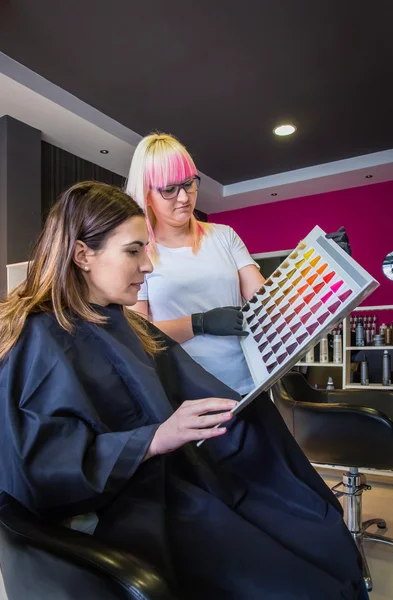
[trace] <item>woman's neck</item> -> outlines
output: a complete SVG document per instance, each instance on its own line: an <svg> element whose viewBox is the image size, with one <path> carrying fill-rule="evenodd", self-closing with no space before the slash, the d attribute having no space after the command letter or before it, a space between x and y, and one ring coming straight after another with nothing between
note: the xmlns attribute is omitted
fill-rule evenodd
<svg viewBox="0 0 393 600"><path fill-rule="evenodd" d="M167 247L176 248L188 246L192 246L192 242L190 232L190 221L183 225L175 226L164 224L156 224L155 229L155 236L157 243Z"/></svg>

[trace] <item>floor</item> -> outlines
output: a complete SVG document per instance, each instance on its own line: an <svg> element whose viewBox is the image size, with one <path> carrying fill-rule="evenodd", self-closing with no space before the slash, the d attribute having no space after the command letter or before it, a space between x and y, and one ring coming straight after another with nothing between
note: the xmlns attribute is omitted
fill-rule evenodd
<svg viewBox="0 0 393 600"><path fill-rule="evenodd" d="M393 600L393 547L380 543L367 543L365 546L365 551L374 585L372 592L370 592L370 600ZM364 492L363 497L363 520L377 517L386 519L387 524L386 536L393 538L393 477L387 478L375 477L371 475L367 475L368 482L373 488L369 491ZM340 472L324 470L320 472L327 484L331 487L340 481ZM373 530L377 532L377 527ZM378 531L379 534L384 532Z"/></svg>
<svg viewBox="0 0 393 600"><path fill-rule="evenodd" d="M393 600L393 548L382 544L367 544L365 549L374 583L374 588L370 595L370 600ZM375 517L383 517L387 522L388 528L386 535L393 537L393 477L384 479L379 477L368 476L368 482L373 486L372 490L363 494L363 514L364 520ZM331 487L340 481L340 472L321 470L321 474L327 484ZM7 600L1 578L0 575L0 600Z"/></svg>

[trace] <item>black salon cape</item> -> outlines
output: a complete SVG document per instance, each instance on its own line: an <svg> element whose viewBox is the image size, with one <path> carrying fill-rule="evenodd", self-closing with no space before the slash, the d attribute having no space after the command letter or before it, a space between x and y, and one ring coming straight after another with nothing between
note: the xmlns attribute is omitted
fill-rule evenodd
<svg viewBox="0 0 393 600"><path fill-rule="evenodd" d="M36 514L57 521L94 511L100 516L95 536L150 562L175 586L181 600L332 600L361 598L359 556L343 521L340 506L296 444L269 398L263 394L237 417L226 435L197 448L194 442L173 453L142 461L156 430L183 401L215 396L238 399L237 395L195 363L174 341L166 339L167 349L153 361L146 355L118 305L112 305L100 311L110 319L103 327L78 320L73 336L61 329L51 314L30 315L18 343L0 366L0 488Z"/></svg>

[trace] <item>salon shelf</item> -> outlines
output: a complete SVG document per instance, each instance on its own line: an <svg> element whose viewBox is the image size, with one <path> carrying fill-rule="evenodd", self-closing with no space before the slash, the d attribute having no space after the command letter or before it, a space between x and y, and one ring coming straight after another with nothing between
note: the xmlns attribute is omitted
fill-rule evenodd
<svg viewBox="0 0 393 600"><path fill-rule="evenodd" d="M344 348L347 350L352 351L356 351L356 350L360 351L379 350L385 350L385 349L389 350L393 350L393 346L389 345L390 346L351 346Z"/></svg>
<svg viewBox="0 0 393 600"><path fill-rule="evenodd" d="M356 383L351 382L352 375L351 370L351 352L361 352L391 350L393 349L393 345L385 346L351 346L346 344L351 342L350 320L349 316L343 320L343 360L342 383L343 389L362 390L366 389L378 391L393 390L393 385L389 386L384 386L382 384L370 384L366 386ZM360 306L352 310L351 312L369 312L393 310L393 305L381 305L379 306Z"/></svg>
<svg viewBox="0 0 393 600"><path fill-rule="evenodd" d="M318 362L310 363L304 362L300 362L296 364L296 366L307 367L332 367L341 368L343 367L343 363L331 363L333 362L323 363Z"/></svg>
<svg viewBox="0 0 393 600"><path fill-rule="evenodd" d="M355 308L350 312L361 312L376 311L380 311L391 310L393 307L393 305L380 305L376 306L360 306Z"/></svg>
<svg viewBox="0 0 393 600"><path fill-rule="evenodd" d="M380 384L375 384L363 385L359 383L350 383L345 386L346 389L363 390L393 390L393 385L389 385L387 386Z"/></svg>

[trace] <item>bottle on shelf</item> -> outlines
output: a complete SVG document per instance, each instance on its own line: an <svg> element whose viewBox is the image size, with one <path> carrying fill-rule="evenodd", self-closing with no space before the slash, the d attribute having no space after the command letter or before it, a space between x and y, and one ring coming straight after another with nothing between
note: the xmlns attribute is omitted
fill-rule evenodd
<svg viewBox="0 0 393 600"><path fill-rule="evenodd" d="M310 364L314 363L315 358L314 353L314 347L313 347L306 353L305 358L305 362Z"/></svg>
<svg viewBox="0 0 393 600"><path fill-rule="evenodd" d="M373 339L373 344L374 346L383 347L384 345L384 336L381 334L376 334Z"/></svg>
<svg viewBox="0 0 393 600"><path fill-rule="evenodd" d="M350 345L353 346L355 345L356 337L356 325L353 316L352 321L350 327L350 333L349 335Z"/></svg>
<svg viewBox="0 0 393 600"><path fill-rule="evenodd" d="M385 323L382 323L382 324L379 329L379 334L383 336L384 338L384 344L385 342L385 332L387 327Z"/></svg>
<svg viewBox="0 0 393 600"><path fill-rule="evenodd" d="M320 363L328 363L329 361L328 348L328 341L327 337L323 337L320 341Z"/></svg>
<svg viewBox="0 0 393 600"><path fill-rule="evenodd" d="M333 390L335 389L332 377L330 375L328 378L327 387L326 385L326 390Z"/></svg>
<svg viewBox="0 0 393 600"><path fill-rule="evenodd" d="M391 385L391 362L390 355L388 350L384 350L382 360L382 384L383 386L387 386Z"/></svg>
<svg viewBox="0 0 393 600"><path fill-rule="evenodd" d="M361 347L365 346L364 345L364 330L362 322L360 318L357 322L356 329L356 346Z"/></svg>
<svg viewBox="0 0 393 600"><path fill-rule="evenodd" d="M342 338L340 333L334 335L333 342L333 362L337 364L342 362Z"/></svg>
<svg viewBox="0 0 393 600"><path fill-rule="evenodd" d="M361 371L361 385L369 385L369 378L368 363L366 359L364 357L364 360L360 363Z"/></svg>
<svg viewBox="0 0 393 600"><path fill-rule="evenodd" d="M377 333L377 326L378 328L377 320L377 316L375 315L373 315L372 320L372 324L373 338Z"/></svg>

